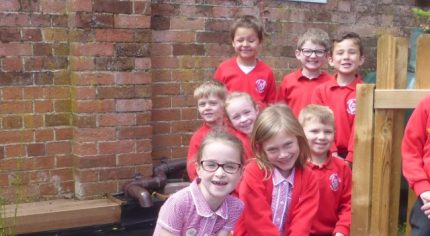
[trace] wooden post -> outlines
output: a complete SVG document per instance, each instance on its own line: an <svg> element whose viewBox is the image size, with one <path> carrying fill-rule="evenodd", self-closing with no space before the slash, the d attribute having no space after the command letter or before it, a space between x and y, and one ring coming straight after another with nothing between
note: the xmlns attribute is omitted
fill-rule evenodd
<svg viewBox="0 0 430 236"><path fill-rule="evenodd" d="M400 174L401 159L399 154L400 143L398 139L393 139L394 135L400 138L396 123L402 118L403 111L383 110L375 110L375 119L374 134L372 198L370 235L396 235L397 231L399 202ZM407 54L407 41L402 38L397 38L386 35L379 38L378 42L377 63L377 78L376 89L385 89L404 88L406 84Z"/></svg>
<svg viewBox="0 0 430 236"><path fill-rule="evenodd" d="M354 155L357 157L354 161L352 181L353 182L352 197L352 211L351 236L360 236L369 234L370 226L370 219L371 207L370 202L371 192L372 172L373 128L374 119L373 112L374 89L376 85L370 84L361 84L357 86L357 92L356 96L357 100L357 105L355 121L355 138Z"/></svg>

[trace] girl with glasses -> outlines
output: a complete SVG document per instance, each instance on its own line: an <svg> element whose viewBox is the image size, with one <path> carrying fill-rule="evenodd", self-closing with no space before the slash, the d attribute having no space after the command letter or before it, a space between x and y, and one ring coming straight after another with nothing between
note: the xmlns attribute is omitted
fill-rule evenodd
<svg viewBox="0 0 430 236"><path fill-rule="evenodd" d="M230 134L220 131L212 131L205 138L201 145L197 155L196 168L198 177L187 187L171 195L161 208L155 229L154 236L189 235L207 235L226 236L232 231L243 210L243 203L237 198L229 194L235 189L242 176L244 160L244 153L242 143L237 138Z"/></svg>

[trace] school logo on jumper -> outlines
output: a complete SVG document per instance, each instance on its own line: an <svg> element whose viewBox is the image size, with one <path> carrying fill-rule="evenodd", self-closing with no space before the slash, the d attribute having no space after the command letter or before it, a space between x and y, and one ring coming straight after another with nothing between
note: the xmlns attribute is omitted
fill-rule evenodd
<svg viewBox="0 0 430 236"><path fill-rule="evenodd" d="M427 132L430 133L430 128L427 128Z"/></svg>
<svg viewBox="0 0 430 236"><path fill-rule="evenodd" d="M195 228L191 228L186 231L186 236L193 236L197 235L197 230Z"/></svg>
<svg viewBox="0 0 430 236"><path fill-rule="evenodd" d="M352 98L348 100L347 103L347 112L352 115L355 115L356 109L356 99L354 98Z"/></svg>
<svg viewBox="0 0 430 236"><path fill-rule="evenodd" d="M265 80L261 79L257 79L256 82L256 89L258 93L263 93L267 85L267 82Z"/></svg>
<svg viewBox="0 0 430 236"><path fill-rule="evenodd" d="M337 191L339 188L339 184L340 186L341 181L338 175L336 174L338 173L334 173L329 177L330 183L330 187L332 190L333 191Z"/></svg>

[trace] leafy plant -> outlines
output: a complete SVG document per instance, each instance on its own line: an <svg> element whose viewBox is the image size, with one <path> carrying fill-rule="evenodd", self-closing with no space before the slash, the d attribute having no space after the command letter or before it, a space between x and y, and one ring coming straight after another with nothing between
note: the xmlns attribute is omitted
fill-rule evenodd
<svg viewBox="0 0 430 236"><path fill-rule="evenodd" d="M424 32L429 33L430 33L430 9L428 10L420 8L414 7L413 6L412 11L415 16L416 23L418 24L418 25Z"/></svg>

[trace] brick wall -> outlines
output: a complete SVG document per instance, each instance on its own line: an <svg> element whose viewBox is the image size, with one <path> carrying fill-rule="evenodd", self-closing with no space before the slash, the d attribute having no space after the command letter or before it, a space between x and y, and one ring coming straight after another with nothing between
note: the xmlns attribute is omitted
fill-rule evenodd
<svg viewBox="0 0 430 236"><path fill-rule="evenodd" d="M367 61L363 71L374 70L376 39L381 33L391 32L399 36L407 36L413 19L408 11L415 1L393 0L372 1L368 0L347 1L329 0L327 4L316 4L274 0L174 0L0 0L0 195L12 201L16 193L26 201L65 197L92 198L108 193L120 191L122 184L138 172L150 177L153 165L162 157L185 158L190 136L200 124L192 95L194 88L204 80L210 79L217 65L234 53L228 36L229 25L236 15L251 14L264 18L266 34L261 58L274 68L278 82L285 73L297 67L297 62L293 57L297 37L309 27L320 27L333 34L340 31L354 30L365 39Z"/></svg>

